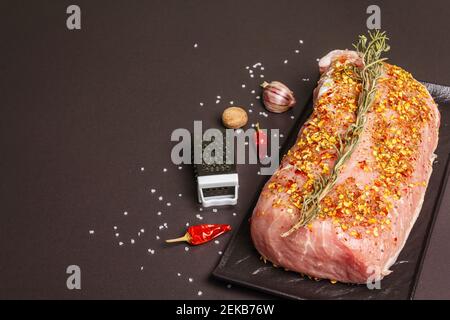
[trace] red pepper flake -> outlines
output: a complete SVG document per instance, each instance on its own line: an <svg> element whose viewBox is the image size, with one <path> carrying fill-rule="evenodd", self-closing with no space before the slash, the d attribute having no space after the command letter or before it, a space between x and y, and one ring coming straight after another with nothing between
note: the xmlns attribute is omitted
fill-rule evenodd
<svg viewBox="0 0 450 320"><path fill-rule="evenodd" d="M189 227L186 233L183 237L178 237L180 238L166 240L167 243L180 242L185 241L192 245L199 245L208 242L217 237L225 233L226 232L231 230L231 226L227 224L200 224L202 225L197 225Z"/></svg>

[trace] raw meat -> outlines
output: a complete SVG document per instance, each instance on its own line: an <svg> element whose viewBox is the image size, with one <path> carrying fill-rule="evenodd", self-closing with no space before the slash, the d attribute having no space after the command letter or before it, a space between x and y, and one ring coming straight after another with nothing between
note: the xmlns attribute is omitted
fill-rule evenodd
<svg viewBox="0 0 450 320"><path fill-rule="evenodd" d="M314 94L314 112L301 129L296 143L284 157L278 170L267 183L262 191L251 220L251 234L255 246L264 259L278 266L313 277L349 283L365 283L375 275L380 279L391 272L389 268L396 260L420 212L435 156L434 151L437 145L440 116L436 105L424 86L401 68L384 63L382 75L378 82L376 97L369 110L364 128L354 151L340 171L335 185L321 202L319 215L306 226L300 228L288 236L282 237L298 220L304 197L311 193L317 174L328 175L336 162L341 137L355 121L361 84L355 74L355 68L363 66L363 62L355 51L334 50L319 61L319 67L322 75Z"/></svg>

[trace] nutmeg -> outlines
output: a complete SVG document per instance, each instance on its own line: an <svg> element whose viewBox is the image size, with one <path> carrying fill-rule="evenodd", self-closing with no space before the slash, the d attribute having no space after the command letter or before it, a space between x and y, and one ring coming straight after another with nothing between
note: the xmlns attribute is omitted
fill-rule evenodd
<svg viewBox="0 0 450 320"><path fill-rule="evenodd" d="M243 108L237 107L230 107L226 109L225 109L222 115L222 121L225 127L235 129L241 128L241 127L245 126L248 121L248 116L246 112Z"/></svg>

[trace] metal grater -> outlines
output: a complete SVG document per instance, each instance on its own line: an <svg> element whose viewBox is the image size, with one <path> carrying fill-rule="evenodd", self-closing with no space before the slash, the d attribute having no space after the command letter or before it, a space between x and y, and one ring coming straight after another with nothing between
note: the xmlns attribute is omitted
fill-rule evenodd
<svg viewBox="0 0 450 320"><path fill-rule="evenodd" d="M235 164L226 164L226 154L230 152L226 149L225 134L224 137L223 145L224 151L222 164L219 163L207 164L202 156L202 164L194 164L195 177L197 182L198 200L202 205L204 207L228 205L236 205L238 197L238 176ZM210 144L215 142L202 141L202 155L205 148Z"/></svg>

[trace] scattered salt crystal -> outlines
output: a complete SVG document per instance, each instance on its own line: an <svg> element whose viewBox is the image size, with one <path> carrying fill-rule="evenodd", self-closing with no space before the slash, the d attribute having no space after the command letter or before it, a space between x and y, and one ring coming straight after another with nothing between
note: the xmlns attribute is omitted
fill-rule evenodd
<svg viewBox="0 0 450 320"><path fill-rule="evenodd" d="M156 191L157 190L152 188L150 191L152 192L150 193L155 193Z"/></svg>
<svg viewBox="0 0 450 320"><path fill-rule="evenodd" d="M189 247L186 246L185 249L185 251L189 251Z"/></svg>
<svg viewBox="0 0 450 320"><path fill-rule="evenodd" d="M258 99L259 101L260 97L259 95L255 97L257 98L255 99Z"/></svg>
<svg viewBox="0 0 450 320"><path fill-rule="evenodd" d="M202 291L198 291L197 295L198 293L198 296L200 296L204 293Z"/></svg>
<svg viewBox="0 0 450 320"><path fill-rule="evenodd" d="M171 203L169 202L166 203L167 206L171 206Z"/></svg>
<svg viewBox="0 0 450 320"><path fill-rule="evenodd" d="M280 138L283 138L285 136L282 134L280 134Z"/></svg>
<svg viewBox="0 0 450 320"><path fill-rule="evenodd" d="M255 90L252 90L251 93L254 94L255 94Z"/></svg>
<svg viewBox="0 0 450 320"><path fill-rule="evenodd" d="M196 217L197 219L201 220L204 218L199 214L197 214Z"/></svg>
<svg viewBox="0 0 450 320"><path fill-rule="evenodd" d="M242 84L241 87L244 88L247 86L244 84Z"/></svg>
<svg viewBox="0 0 450 320"><path fill-rule="evenodd" d="M161 197L160 195L158 198L159 201L162 201L163 199L162 195Z"/></svg>
<svg viewBox="0 0 450 320"><path fill-rule="evenodd" d="M113 229L116 230L117 230L117 226L114 226Z"/></svg>
<svg viewBox="0 0 450 320"><path fill-rule="evenodd" d="M139 238L141 234L141 233L142 232L138 232L137 234Z"/></svg>
<svg viewBox="0 0 450 320"><path fill-rule="evenodd" d="M261 73L260 78L264 78L264 75L262 74Z"/></svg>
<svg viewBox="0 0 450 320"><path fill-rule="evenodd" d="M115 237L119 237L120 234L119 233L115 233Z"/></svg>
<svg viewBox="0 0 450 320"><path fill-rule="evenodd" d="M218 94L217 99L221 99L221 96L219 95Z"/></svg>
<svg viewBox="0 0 450 320"><path fill-rule="evenodd" d="M254 75L252 74L249 75L251 76L249 77L254 78Z"/></svg>
<svg viewBox="0 0 450 320"><path fill-rule="evenodd" d="M126 215L124 216L128 215L128 213L126 210L124 213L123 211L123 215Z"/></svg>
<svg viewBox="0 0 450 320"><path fill-rule="evenodd" d="M145 231L143 228L141 229L140 230L141 233L145 233Z"/></svg>
<svg viewBox="0 0 450 320"><path fill-rule="evenodd" d="M167 229L168 228L168 224L166 223L167 222L163 223L163 226Z"/></svg>
<svg viewBox="0 0 450 320"><path fill-rule="evenodd" d="M318 58L315 60L318 62L321 60Z"/></svg>
<svg viewBox="0 0 450 320"><path fill-rule="evenodd" d="M161 230L165 227L162 225L161 224L158 228L160 229L158 230Z"/></svg>
<svg viewBox="0 0 450 320"><path fill-rule="evenodd" d="M219 240L215 240L214 242L215 244L219 244L220 243Z"/></svg>
<svg viewBox="0 0 450 320"><path fill-rule="evenodd" d="M251 113L254 111L251 109L249 109L248 112Z"/></svg>
<svg viewBox="0 0 450 320"><path fill-rule="evenodd" d="M250 103L250 106L254 106L254 103Z"/></svg>
<svg viewBox="0 0 450 320"><path fill-rule="evenodd" d="M261 63L259 62L255 64L254 63L253 68L259 67L257 66L261 66Z"/></svg>
<svg viewBox="0 0 450 320"><path fill-rule="evenodd" d="M119 246L122 246L123 244L123 242L119 242Z"/></svg>
<svg viewBox="0 0 450 320"><path fill-rule="evenodd" d="M178 166L178 170L182 170L182 166Z"/></svg>
<svg viewBox="0 0 450 320"><path fill-rule="evenodd" d="M227 284L227 286L225 286L229 289L233 287L232 286L231 284Z"/></svg>
<svg viewBox="0 0 450 320"><path fill-rule="evenodd" d="M220 100L216 100L216 104L219 104L220 102Z"/></svg>
<svg viewBox="0 0 450 320"><path fill-rule="evenodd" d="M156 236L156 240L159 240L160 238L157 234Z"/></svg>
<svg viewBox="0 0 450 320"><path fill-rule="evenodd" d="M132 238L130 241L131 244L134 244L135 242L134 238L133 240Z"/></svg>
<svg viewBox="0 0 450 320"><path fill-rule="evenodd" d="M243 144L248 145L248 141L247 141Z"/></svg>
<svg viewBox="0 0 450 320"><path fill-rule="evenodd" d="M198 44L196 42L194 45L194 48L197 48L198 46Z"/></svg>
<svg viewBox="0 0 450 320"><path fill-rule="evenodd" d="M302 44L303 44L303 40L299 40L299 43Z"/></svg>
<svg viewBox="0 0 450 320"><path fill-rule="evenodd" d="M235 216L237 215L234 211L232 215Z"/></svg>
<svg viewBox="0 0 450 320"><path fill-rule="evenodd" d="M190 225L188 221L186 224L186 228L187 227Z"/></svg>
<svg viewBox="0 0 450 320"><path fill-rule="evenodd" d="M181 275L181 273L177 273L177 276L180 277Z"/></svg>
<svg viewBox="0 0 450 320"><path fill-rule="evenodd" d="M182 197L182 194L180 193L179 192L178 197Z"/></svg>
<svg viewBox="0 0 450 320"><path fill-rule="evenodd" d="M261 67L260 70L262 70L262 71L266 69L263 67Z"/></svg>
<svg viewBox="0 0 450 320"><path fill-rule="evenodd" d="M287 58L285 61L284 59L284 64L287 64L288 62Z"/></svg>
<svg viewBox="0 0 450 320"><path fill-rule="evenodd" d="M253 70L249 70L249 73L252 74L253 72Z"/></svg>
<svg viewBox="0 0 450 320"><path fill-rule="evenodd" d="M146 169L143 167L141 167L140 170L143 171Z"/></svg>
<svg viewBox="0 0 450 320"><path fill-rule="evenodd" d="M161 211L158 211L157 214L158 215L160 216L162 213Z"/></svg>
<svg viewBox="0 0 450 320"><path fill-rule="evenodd" d="M299 50L295 50L295 52L297 55L300 51Z"/></svg>
<svg viewBox="0 0 450 320"><path fill-rule="evenodd" d="M188 278L188 281L192 283L193 282L193 278L189 277L191 278Z"/></svg>
<svg viewBox="0 0 450 320"><path fill-rule="evenodd" d="M95 233L95 231L93 230L89 230L89 234L91 234L91 235Z"/></svg>
<svg viewBox="0 0 450 320"><path fill-rule="evenodd" d="M239 128L240 129L236 129L235 132L236 134L240 134L244 131L243 130Z"/></svg>
<svg viewBox="0 0 450 320"><path fill-rule="evenodd" d="M167 172L167 168L163 168L163 172Z"/></svg>
<svg viewBox="0 0 450 320"><path fill-rule="evenodd" d="M224 253L222 251L218 251L218 254L221 255Z"/></svg>
<svg viewBox="0 0 450 320"><path fill-rule="evenodd" d="M295 119L295 117L293 116L289 117L292 119Z"/></svg>
<svg viewBox="0 0 450 320"><path fill-rule="evenodd" d="M246 66L247 71L250 67L248 66Z"/></svg>
<svg viewBox="0 0 450 320"><path fill-rule="evenodd" d="M230 101L229 104L232 105L234 104L234 101Z"/></svg>
<svg viewBox="0 0 450 320"><path fill-rule="evenodd" d="M150 248L149 247L148 251L150 254L154 254L155 252L155 250Z"/></svg>
<svg viewBox="0 0 450 320"><path fill-rule="evenodd" d="M215 214L217 211L217 209L215 208L212 210Z"/></svg>
<svg viewBox="0 0 450 320"><path fill-rule="evenodd" d="M201 207L200 206L199 211L203 211L203 208Z"/></svg>
<svg viewBox="0 0 450 320"><path fill-rule="evenodd" d="M141 272L144 268L142 265L140 268Z"/></svg>
<svg viewBox="0 0 450 320"><path fill-rule="evenodd" d="M204 103L202 102L199 103L200 106L204 106Z"/></svg>

